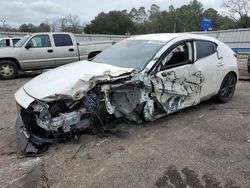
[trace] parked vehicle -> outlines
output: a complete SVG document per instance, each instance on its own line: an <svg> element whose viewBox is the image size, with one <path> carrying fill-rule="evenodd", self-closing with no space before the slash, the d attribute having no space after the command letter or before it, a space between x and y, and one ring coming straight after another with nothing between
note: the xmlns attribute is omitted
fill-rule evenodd
<svg viewBox="0 0 250 188"><path fill-rule="evenodd" d="M0 47L13 47L21 38L22 37L17 37L9 38L11 37L7 37L5 38L0 38Z"/></svg>
<svg viewBox="0 0 250 188"><path fill-rule="evenodd" d="M31 80L16 92L15 97L18 107L18 118L16 123L17 135L20 151L24 154L37 154L43 151L48 144L63 139L74 137L84 130L107 130L111 118L122 118L133 122L152 121L158 118L197 104L214 96L218 102L225 103L230 101L234 93L235 87L239 76L236 58L233 51L226 45L216 39L205 36L188 34L152 34L133 37L122 41L99 54L92 60L78 62L51 70Z"/></svg>
<svg viewBox="0 0 250 188"><path fill-rule="evenodd" d="M106 48L111 46L113 42L111 41L90 41L77 43L72 33L53 33L37 33L23 37L21 40L16 43L15 48L6 48L0 49L0 79L10 79L15 78L18 74L18 70L27 71L25 70L46 69L56 67L81 60L87 59L93 57Z"/></svg>

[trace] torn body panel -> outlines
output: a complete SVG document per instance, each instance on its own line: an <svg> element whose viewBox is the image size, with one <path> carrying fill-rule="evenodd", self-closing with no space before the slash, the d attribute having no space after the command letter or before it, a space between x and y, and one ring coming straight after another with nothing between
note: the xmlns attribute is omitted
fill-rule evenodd
<svg viewBox="0 0 250 188"><path fill-rule="evenodd" d="M151 79L152 83L154 87L155 94L157 99L162 106L166 113L171 113L189 106L195 105L200 102L200 96L202 85L204 81L204 77L200 71L196 72L190 72L187 66L183 68L183 67L170 70L161 71L154 75Z"/></svg>
<svg viewBox="0 0 250 188"><path fill-rule="evenodd" d="M78 91L70 96L75 96L77 92L82 90L81 97L76 99L64 94L56 94L46 97L42 100L34 99L27 109L21 106L22 110L26 115L21 114L22 121L26 122L19 130L19 134L23 134L27 132L32 132L29 137L24 135L28 143L32 143L31 147L38 148L43 144L45 145L58 140L58 138L67 138L71 135L78 134L82 131L89 130L94 130L97 124L105 129L108 117L113 116L116 118L124 118L130 121L139 123L145 120L152 121L156 119L157 115L162 113L167 114L185 107L189 105L193 105L199 103L199 95L203 80L202 75L198 73L190 75L190 79L181 79L178 74L178 71L175 71L156 74L150 80L147 74L139 79L138 75L134 73L112 77L109 74L110 79L101 79L107 76L102 77L100 76L90 78L87 88L85 82L82 83L83 87L78 87ZM22 153L27 153L28 151L26 147L22 146ZM76 82L82 82L82 80Z"/></svg>

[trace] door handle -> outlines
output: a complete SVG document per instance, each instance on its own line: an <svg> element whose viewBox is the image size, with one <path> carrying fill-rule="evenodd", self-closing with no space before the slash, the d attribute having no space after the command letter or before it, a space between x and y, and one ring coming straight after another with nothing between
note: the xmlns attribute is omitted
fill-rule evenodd
<svg viewBox="0 0 250 188"><path fill-rule="evenodd" d="M54 50L50 49L46 51L49 53L52 53L53 51Z"/></svg>
<svg viewBox="0 0 250 188"><path fill-rule="evenodd" d="M70 48L69 51L74 51L74 49L72 48Z"/></svg>
<svg viewBox="0 0 250 188"><path fill-rule="evenodd" d="M223 66L225 64L223 62L219 61L217 65L217 67Z"/></svg>

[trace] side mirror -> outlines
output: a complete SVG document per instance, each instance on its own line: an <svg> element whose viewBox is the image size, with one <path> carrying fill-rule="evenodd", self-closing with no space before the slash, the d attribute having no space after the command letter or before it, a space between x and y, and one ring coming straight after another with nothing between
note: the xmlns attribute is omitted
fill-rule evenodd
<svg viewBox="0 0 250 188"><path fill-rule="evenodd" d="M25 46L25 47L27 50L32 47L31 43L27 43Z"/></svg>

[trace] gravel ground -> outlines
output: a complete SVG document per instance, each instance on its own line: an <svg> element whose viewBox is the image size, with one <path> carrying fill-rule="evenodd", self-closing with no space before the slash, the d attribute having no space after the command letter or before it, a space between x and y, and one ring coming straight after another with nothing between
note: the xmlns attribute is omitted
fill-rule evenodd
<svg viewBox="0 0 250 188"><path fill-rule="evenodd" d="M249 188L250 182L250 106L249 102L250 94L250 84L246 81L239 81L237 87L235 95L230 103L224 104L217 104L212 101L208 101L194 107L189 108L150 123L136 124L116 124L121 133L117 135L82 135L79 142L73 141L52 145L46 155L41 157L16 159L15 132L14 126L16 115L15 104L13 96L15 91L22 85L30 79L30 77L24 77L15 80L5 81L0 81L0 173L0 187L97 187L129 187L133 188L148 187L194 187L226 187L230 188L243 187Z"/></svg>

